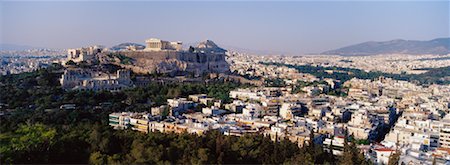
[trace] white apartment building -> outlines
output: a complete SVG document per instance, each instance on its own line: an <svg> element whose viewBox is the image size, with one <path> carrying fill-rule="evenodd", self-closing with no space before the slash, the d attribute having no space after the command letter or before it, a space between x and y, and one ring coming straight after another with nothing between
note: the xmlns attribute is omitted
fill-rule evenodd
<svg viewBox="0 0 450 165"><path fill-rule="evenodd" d="M258 118L263 116L264 115L264 111L261 106L262 105L250 103L245 106L245 108L243 108L243 115L247 117L249 117L253 119L254 118Z"/></svg>
<svg viewBox="0 0 450 165"><path fill-rule="evenodd" d="M440 147L450 149L450 115L447 115L441 122L441 128L439 134Z"/></svg>
<svg viewBox="0 0 450 165"><path fill-rule="evenodd" d="M297 103L283 103L281 106L279 114L283 119L289 119L287 120L294 118L294 116L299 116L301 114L302 110L302 105Z"/></svg>

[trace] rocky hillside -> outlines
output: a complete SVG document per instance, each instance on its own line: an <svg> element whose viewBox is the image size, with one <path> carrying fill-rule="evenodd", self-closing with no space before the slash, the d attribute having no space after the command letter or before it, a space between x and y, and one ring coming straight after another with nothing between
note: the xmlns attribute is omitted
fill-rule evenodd
<svg viewBox="0 0 450 165"><path fill-rule="evenodd" d="M188 72L199 74L212 72L215 73L225 73L229 71L229 65L225 60L225 54L226 50L219 47L213 42L208 40L199 44L198 46L186 51L121 51L101 53L99 59L101 63L111 63L119 65L123 67L131 69L135 72L140 73L154 73L152 72L163 73Z"/></svg>

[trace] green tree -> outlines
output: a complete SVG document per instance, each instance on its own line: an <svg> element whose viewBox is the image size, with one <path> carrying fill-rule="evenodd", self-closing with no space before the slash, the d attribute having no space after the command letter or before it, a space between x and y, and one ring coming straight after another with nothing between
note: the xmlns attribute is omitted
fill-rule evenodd
<svg viewBox="0 0 450 165"><path fill-rule="evenodd" d="M209 149L205 148L200 148L199 150L198 148L197 154L198 152L197 157L199 158L198 163L199 164L206 164L208 161Z"/></svg>
<svg viewBox="0 0 450 165"><path fill-rule="evenodd" d="M68 61L64 64L69 65L71 65L73 66L77 65L74 61L70 60Z"/></svg>
<svg viewBox="0 0 450 165"><path fill-rule="evenodd" d="M107 157L102 154L98 151L91 153L90 157L89 158L89 163L95 165L101 165L106 164Z"/></svg>
<svg viewBox="0 0 450 165"><path fill-rule="evenodd" d="M397 150L394 152L389 156L388 165L398 165L399 163L401 152L402 151Z"/></svg>
<svg viewBox="0 0 450 165"><path fill-rule="evenodd" d="M57 133L54 128L50 128L42 124L21 124L19 128L12 133L2 133L2 146L0 150L3 156L2 161L8 161L18 163L23 163L31 161L36 162L45 162L48 158L47 154L52 146L55 142L55 137Z"/></svg>

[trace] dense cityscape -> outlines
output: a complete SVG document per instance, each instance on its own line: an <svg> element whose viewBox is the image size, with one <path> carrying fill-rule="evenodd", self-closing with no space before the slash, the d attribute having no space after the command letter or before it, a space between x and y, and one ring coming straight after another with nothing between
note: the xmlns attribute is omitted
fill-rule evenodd
<svg viewBox="0 0 450 165"><path fill-rule="evenodd" d="M34 49L36 50L20 51L0 51L0 75L13 74L18 74L18 73L34 71L40 68L44 68L53 63L59 63L65 59L66 57L65 53L62 51L42 49Z"/></svg>
<svg viewBox="0 0 450 165"><path fill-rule="evenodd" d="M442 163L449 161L450 135L450 118L449 111L450 103L449 68L446 64L450 63L449 55L415 55L367 56L325 58L325 56L259 56L236 52L229 52L208 40L186 50L181 49L182 42L170 42L153 38L146 41L145 49L130 45L117 50L96 46L67 50L67 56L63 59L43 57L54 60L36 67L35 63L42 63L43 58L26 58L29 70L14 72L17 68L5 68L8 74L2 77L2 90L6 93L1 97L2 119L2 132L8 132L9 120L19 120L15 117L30 110L50 115L60 113L93 113L100 111L109 117L100 116L97 122L104 123L117 130L141 132L148 135L157 132L165 134L188 134L196 136L208 136L210 132L215 131L222 136L261 136L274 142L289 141L291 145L301 148L309 147L314 143L318 145L322 153L329 153L336 156L344 164L347 154L351 155L349 147L350 142L364 163L388 164L394 161L406 163L411 162L419 162L423 164ZM49 129L36 124L32 125L27 124L19 127L20 132L10 133L2 133L4 162L21 162L11 154L19 151L17 140L13 134L22 133L36 129ZM427 74L431 69L445 69L445 76L428 83L403 81L392 74L415 75ZM124 163L131 160L123 158L111 161L107 152L98 151L90 154L89 163L110 163L117 161ZM21 89L36 88L41 89L49 85L55 90L42 98L20 94L16 96ZM56 138L53 132L41 132L41 137L28 137L44 140L32 142L48 144L47 138ZM111 96L86 104L81 100L72 100L81 97L98 97L99 94ZM389 61L392 65L378 67L367 58ZM143 56L146 64L151 63L156 66L144 73L146 69L140 65ZM321 155L313 155L310 162L322 164L330 159L317 160ZM297 159L295 155L275 163L294 163ZM175 85L177 90L170 88L165 91L160 87L169 84ZM202 163L228 163L223 160L207 160ZM23 60L11 60L8 66L24 63ZM72 122L84 119L78 114L76 119L65 119ZM25 72L36 74L37 84L28 81L33 81L34 77ZM156 91L156 96L149 96L148 90ZM123 91L134 93L120 96ZM269 163L264 161L256 161L252 163ZM369 76L373 72L381 75ZM21 85L14 87L9 87L17 83ZM425 71L416 74L415 70ZM407 73L398 73L399 69ZM360 77L364 73L368 78ZM73 95L67 98L67 94Z"/></svg>
<svg viewBox="0 0 450 165"><path fill-rule="evenodd" d="M447 29L443 31L432 21L443 22L439 12L449 13L448 2L396 2L381 2L216 2L81 2L0 2L2 10L0 44L0 164L261 164L416 165L450 165L450 40ZM398 36L416 38L421 40L394 39ZM411 16L410 9L423 15ZM366 17L385 24L371 23ZM160 20L148 22L150 16ZM318 9L323 10L323 15L317 14ZM354 45L335 48L349 43ZM386 8L385 15L378 12ZM212 39L197 40L205 36ZM406 17L411 20L398 22Z"/></svg>

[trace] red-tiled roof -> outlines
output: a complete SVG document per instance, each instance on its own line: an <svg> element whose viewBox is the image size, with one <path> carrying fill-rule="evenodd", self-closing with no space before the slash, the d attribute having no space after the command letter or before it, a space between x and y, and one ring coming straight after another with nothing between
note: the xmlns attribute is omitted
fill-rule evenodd
<svg viewBox="0 0 450 165"><path fill-rule="evenodd" d="M384 152L390 152L395 151L395 150L388 148L378 148L374 150Z"/></svg>
<svg viewBox="0 0 450 165"><path fill-rule="evenodd" d="M446 151L449 155L450 153L450 148L444 148L440 147L442 148L437 148L437 150Z"/></svg>

